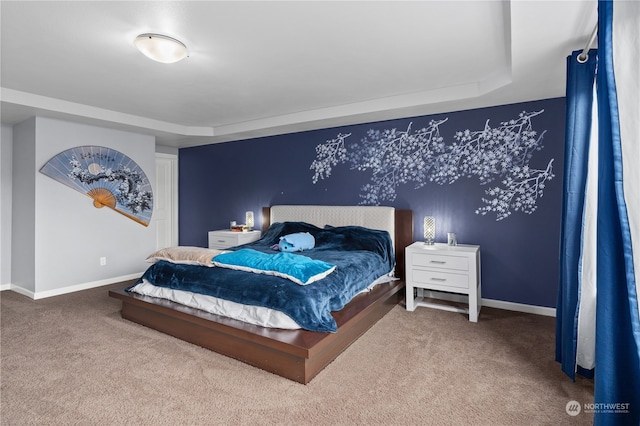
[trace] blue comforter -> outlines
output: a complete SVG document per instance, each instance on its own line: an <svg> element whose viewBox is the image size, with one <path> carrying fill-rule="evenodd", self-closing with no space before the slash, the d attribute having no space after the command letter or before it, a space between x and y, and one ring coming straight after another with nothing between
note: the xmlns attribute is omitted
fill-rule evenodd
<svg viewBox="0 0 640 426"><path fill-rule="evenodd" d="M279 237L296 232L309 232L315 237L316 247L299 254L335 265L336 269L326 277L308 285L302 286L284 278L216 267L196 266L160 261L150 266L139 281L145 280L156 286L205 294L243 304L260 306L281 311L288 315L304 329L323 332L337 332L337 326L330 312L340 310L357 294L379 277L392 271L395 263L391 239L388 232L353 226L320 228L304 222L274 223L258 241L237 247L248 248L271 254L277 253L269 247L279 242Z"/></svg>

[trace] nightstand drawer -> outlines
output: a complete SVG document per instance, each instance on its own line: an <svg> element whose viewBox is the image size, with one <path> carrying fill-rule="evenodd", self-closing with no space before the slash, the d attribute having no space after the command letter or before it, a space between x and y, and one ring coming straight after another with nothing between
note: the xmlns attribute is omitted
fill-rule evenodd
<svg viewBox="0 0 640 426"><path fill-rule="evenodd" d="M448 269L464 271L468 271L469 265L468 257L453 256L427 253L420 253L412 252L412 262L413 266Z"/></svg>
<svg viewBox="0 0 640 426"><path fill-rule="evenodd" d="M237 245L237 238L217 235L209 235L209 248L219 248L223 249Z"/></svg>
<svg viewBox="0 0 640 426"><path fill-rule="evenodd" d="M224 249L253 242L257 240L261 237L261 232L256 230L245 232L235 232L224 230L220 230L216 231L208 231L208 242L209 248L220 249Z"/></svg>
<svg viewBox="0 0 640 426"><path fill-rule="evenodd" d="M469 274L462 274L439 272L428 270L413 269L411 272L411 280L416 286L424 285L428 285L431 287L449 287L459 289L469 289Z"/></svg>

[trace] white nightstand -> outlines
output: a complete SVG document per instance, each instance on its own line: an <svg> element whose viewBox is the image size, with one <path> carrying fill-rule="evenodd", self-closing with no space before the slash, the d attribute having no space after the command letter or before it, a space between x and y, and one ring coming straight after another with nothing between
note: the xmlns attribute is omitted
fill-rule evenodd
<svg viewBox="0 0 640 426"><path fill-rule="evenodd" d="M451 246L441 243L427 245L422 242L416 242L405 249L406 265L406 309L411 312L418 306L430 307L469 314L469 321L477 322L481 304L481 278L480 247L476 245L463 245ZM465 309L454 306L423 301L425 290L462 294L467 295L469 308ZM418 296L414 298L414 289Z"/></svg>
<svg viewBox="0 0 640 426"><path fill-rule="evenodd" d="M226 249L231 247L256 241L261 237L261 232L256 230L245 232L234 232L227 230L208 231L208 244L209 248L218 249Z"/></svg>

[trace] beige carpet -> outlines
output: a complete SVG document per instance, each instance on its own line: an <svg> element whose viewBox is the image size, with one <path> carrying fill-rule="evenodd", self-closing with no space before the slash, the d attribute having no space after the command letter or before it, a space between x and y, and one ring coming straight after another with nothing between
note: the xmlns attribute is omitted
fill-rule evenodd
<svg viewBox="0 0 640 426"><path fill-rule="evenodd" d="M107 296L107 291L118 286L106 287L35 301L10 291L1 292L1 376L0 421L1 425L157 425L279 424L304 425L553 425L592 424L592 415L583 413L571 418L564 408L571 399L582 404L593 401L593 383L583 378L574 383L562 373L554 358L554 318L483 308L477 324L471 323L461 314L424 308L408 313L400 304L307 385L298 384L120 318L120 302Z"/></svg>

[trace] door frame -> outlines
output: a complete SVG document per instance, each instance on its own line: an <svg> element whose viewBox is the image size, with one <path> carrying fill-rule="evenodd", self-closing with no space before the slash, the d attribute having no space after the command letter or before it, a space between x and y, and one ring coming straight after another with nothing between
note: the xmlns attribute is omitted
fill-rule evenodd
<svg viewBox="0 0 640 426"><path fill-rule="evenodd" d="M156 152L155 156L156 160L156 168L158 159L167 160L171 162L171 179L170 181L171 207L170 211L171 215L171 234L172 246L178 245L179 239L179 231L178 224L179 224L178 215L178 155L172 154L160 153ZM161 192L160 183L156 177L156 190Z"/></svg>

